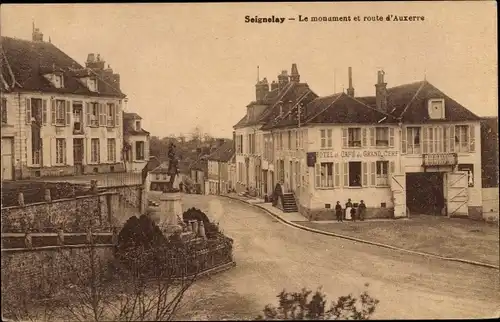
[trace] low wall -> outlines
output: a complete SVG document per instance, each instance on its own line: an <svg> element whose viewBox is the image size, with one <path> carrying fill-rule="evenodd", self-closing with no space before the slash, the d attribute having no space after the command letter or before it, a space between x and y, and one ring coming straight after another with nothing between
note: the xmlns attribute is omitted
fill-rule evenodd
<svg viewBox="0 0 500 322"><path fill-rule="evenodd" d="M493 187L491 188L482 188L483 208L483 218L487 221L499 221L499 187Z"/></svg>
<svg viewBox="0 0 500 322"><path fill-rule="evenodd" d="M117 194L118 197L116 207L116 211L113 212L113 225L120 227L131 217L146 213L145 212L147 207L148 207L147 194L142 185L138 184L136 185L110 186L110 187L101 188L101 191Z"/></svg>

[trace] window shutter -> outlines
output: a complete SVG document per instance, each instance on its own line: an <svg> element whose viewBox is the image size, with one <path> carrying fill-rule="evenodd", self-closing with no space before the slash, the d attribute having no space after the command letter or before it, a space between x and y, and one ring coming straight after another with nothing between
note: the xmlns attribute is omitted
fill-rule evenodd
<svg viewBox="0 0 500 322"><path fill-rule="evenodd" d="M56 102L53 98L51 101L51 124L54 125L56 124Z"/></svg>
<svg viewBox="0 0 500 322"><path fill-rule="evenodd" d="M368 169L367 164L366 162L362 162L362 182L361 184L363 187L368 185Z"/></svg>
<svg viewBox="0 0 500 322"><path fill-rule="evenodd" d="M333 141L332 143L333 138L332 131L333 130L329 129L327 131L327 147L332 148L333 146Z"/></svg>
<svg viewBox="0 0 500 322"><path fill-rule="evenodd" d="M391 177L395 172L395 163L394 161L390 161L389 163L388 176L390 179Z"/></svg>
<svg viewBox="0 0 500 322"><path fill-rule="evenodd" d="M348 162L344 162L343 165L343 182L344 187L349 187L349 173Z"/></svg>
<svg viewBox="0 0 500 322"><path fill-rule="evenodd" d="M428 135L427 128L425 127L423 127L421 131L422 131L422 144L423 150L422 150L424 154L427 153L428 153Z"/></svg>
<svg viewBox="0 0 500 322"><path fill-rule="evenodd" d="M99 104L99 108L100 122L99 120L100 126L106 126L106 122L105 105L102 103Z"/></svg>
<svg viewBox="0 0 500 322"><path fill-rule="evenodd" d="M64 102L66 103L66 125L69 126L71 122L71 101L67 100L69 101Z"/></svg>
<svg viewBox="0 0 500 322"><path fill-rule="evenodd" d="M115 118L115 122L114 122L115 127L119 127L120 123L120 117L119 106L120 105L116 104L114 106Z"/></svg>
<svg viewBox="0 0 500 322"><path fill-rule="evenodd" d="M84 125L89 126L90 126L91 121L90 118L90 104L91 103L87 102L85 104L85 114L86 124Z"/></svg>
<svg viewBox="0 0 500 322"><path fill-rule="evenodd" d="M367 130L366 128L362 128L362 145L364 148L367 144Z"/></svg>
<svg viewBox="0 0 500 322"><path fill-rule="evenodd" d="M47 104L47 100L44 99L42 103L43 105L42 118L42 122L45 126L47 123L47 114L48 112L47 107L48 109Z"/></svg>
<svg viewBox="0 0 500 322"><path fill-rule="evenodd" d="M370 175L370 185L372 186L376 186L376 161L372 161L370 164L371 168Z"/></svg>
<svg viewBox="0 0 500 322"><path fill-rule="evenodd" d="M370 146L375 146L375 137L376 139L375 133L375 129L376 128L372 127L371 126L369 135L370 139Z"/></svg>
<svg viewBox="0 0 500 322"><path fill-rule="evenodd" d="M345 149L346 148L348 144L347 140L348 134L348 129L346 128L342 128L342 145Z"/></svg>
<svg viewBox="0 0 500 322"><path fill-rule="evenodd" d="M474 125L470 125L469 127L470 133L469 137L470 143L470 152L474 152L475 150L475 127Z"/></svg>
<svg viewBox="0 0 500 322"><path fill-rule="evenodd" d="M336 162L335 164L334 162L334 187L339 187L340 185L340 163Z"/></svg>
<svg viewBox="0 0 500 322"><path fill-rule="evenodd" d="M316 163L315 166L315 171L316 175L315 182L315 187L317 188L321 186L321 165L318 163Z"/></svg>
<svg viewBox="0 0 500 322"><path fill-rule="evenodd" d="M67 164L67 154L66 143L66 139L63 139L63 152L62 150L63 156L63 163L66 164Z"/></svg>
<svg viewBox="0 0 500 322"><path fill-rule="evenodd" d="M392 128L389 128L389 147L394 147L394 128L390 127Z"/></svg>
<svg viewBox="0 0 500 322"><path fill-rule="evenodd" d="M406 154L407 152L407 130L406 128L402 128L401 131L401 150L402 154Z"/></svg>
<svg viewBox="0 0 500 322"><path fill-rule="evenodd" d="M31 100L30 98L26 98L26 124L31 124Z"/></svg>
<svg viewBox="0 0 500 322"><path fill-rule="evenodd" d="M451 153L455 152L455 126L453 125L452 124L449 128L449 152Z"/></svg>

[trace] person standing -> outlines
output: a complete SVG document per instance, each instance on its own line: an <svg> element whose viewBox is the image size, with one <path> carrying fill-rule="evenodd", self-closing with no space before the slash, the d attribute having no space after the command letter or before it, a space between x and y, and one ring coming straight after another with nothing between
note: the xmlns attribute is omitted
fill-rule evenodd
<svg viewBox="0 0 500 322"><path fill-rule="evenodd" d="M343 222L343 211L339 201L338 200L335 207L336 217L338 222Z"/></svg>
<svg viewBox="0 0 500 322"><path fill-rule="evenodd" d="M349 210L348 209L348 208L352 208L353 206L353 205L350 198L349 198L347 203L345 205L345 211ZM346 214L348 213L344 213L344 216L348 215Z"/></svg>
<svg viewBox="0 0 500 322"><path fill-rule="evenodd" d="M356 209L355 207L351 207L350 209L350 213L352 221L354 221L355 223L356 219Z"/></svg>
<svg viewBox="0 0 500 322"><path fill-rule="evenodd" d="M363 200L361 200L359 206L358 205L359 213L359 219L364 222L366 210L366 206Z"/></svg>

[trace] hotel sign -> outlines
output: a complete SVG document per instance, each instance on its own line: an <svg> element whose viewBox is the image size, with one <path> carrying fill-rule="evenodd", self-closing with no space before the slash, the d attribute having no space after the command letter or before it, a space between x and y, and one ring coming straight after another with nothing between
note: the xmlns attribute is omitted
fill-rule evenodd
<svg viewBox="0 0 500 322"><path fill-rule="evenodd" d="M336 152L332 151L321 151L317 152L318 159L337 158L357 158L374 157L378 157L380 158L397 156L399 152L397 151L384 150L370 151L347 150L345 151Z"/></svg>
<svg viewBox="0 0 500 322"><path fill-rule="evenodd" d="M432 154L423 154L423 164L421 164L425 167L432 166L453 166L457 165L458 161L457 154L455 153L434 153Z"/></svg>

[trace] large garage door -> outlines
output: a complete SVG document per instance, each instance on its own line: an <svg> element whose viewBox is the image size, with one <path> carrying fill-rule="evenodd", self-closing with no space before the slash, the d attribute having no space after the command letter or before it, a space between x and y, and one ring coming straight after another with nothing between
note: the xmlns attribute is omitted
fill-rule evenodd
<svg viewBox="0 0 500 322"><path fill-rule="evenodd" d="M397 218L403 217L407 217L406 204L406 174L392 174L391 177L390 187L393 194L394 212L394 216Z"/></svg>
<svg viewBox="0 0 500 322"><path fill-rule="evenodd" d="M1 149L1 166L2 170L1 175L1 180L13 180L13 148L12 139L10 138L2 138Z"/></svg>

